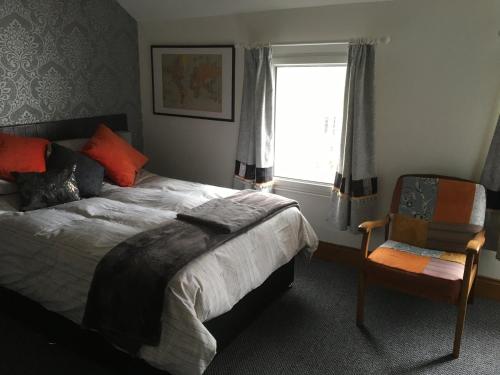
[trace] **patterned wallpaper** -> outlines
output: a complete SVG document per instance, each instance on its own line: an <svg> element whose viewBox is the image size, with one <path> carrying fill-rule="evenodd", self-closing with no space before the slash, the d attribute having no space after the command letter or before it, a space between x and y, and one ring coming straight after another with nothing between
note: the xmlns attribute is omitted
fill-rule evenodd
<svg viewBox="0 0 500 375"><path fill-rule="evenodd" d="M124 112L128 114L129 128L133 131L134 143L142 146L142 120L140 100L138 55L137 22L114 0L0 0L0 125L26 123L84 117Z"/></svg>

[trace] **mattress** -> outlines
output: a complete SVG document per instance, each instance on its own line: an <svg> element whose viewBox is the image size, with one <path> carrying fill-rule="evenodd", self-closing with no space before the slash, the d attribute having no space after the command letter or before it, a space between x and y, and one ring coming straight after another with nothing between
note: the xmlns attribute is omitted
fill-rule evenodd
<svg viewBox="0 0 500 375"><path fill-rule="evenodd" d="M222 198L234 194L235 190L162 177L143 170L133 188L124 188L104 183L101 196L26 213L16 212L16 196L0 196L0 285L17 292L41 304L46 308L80 324L82 320L89 288L95 268L102 257L113 247L137 233L157 227L176 216L180 210L197 206L213 198ZM165 291L160 346L142 346L139 356L155 367L177 374L202 374L217 352L217 342L202 323L229 311L244 295L262 284L272 272L289 261L302 250L307 257L317 248L318 240L312 228L297 208L290 208L234 239L192 261L171 279Z"/></svg>

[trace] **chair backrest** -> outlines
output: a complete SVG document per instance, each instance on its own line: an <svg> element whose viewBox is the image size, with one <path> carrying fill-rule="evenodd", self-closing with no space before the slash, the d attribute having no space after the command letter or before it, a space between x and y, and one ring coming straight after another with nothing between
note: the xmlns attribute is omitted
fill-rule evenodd
<svg viewBox="0 0 500 375"><path fill-rule="evenodd" d="M392 218L389 237L396 241L409 243L421 247L450 251L463 251L468 241L478 232L483 229L486 207L486 194L483 186L474 182L451 177L432 175L403 175L398 180L394 192L390 210Z"/></svg>

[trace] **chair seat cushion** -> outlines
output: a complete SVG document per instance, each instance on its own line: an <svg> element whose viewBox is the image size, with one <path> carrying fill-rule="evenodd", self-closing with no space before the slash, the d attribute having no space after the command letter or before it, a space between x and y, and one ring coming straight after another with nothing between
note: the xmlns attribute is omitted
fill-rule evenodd
<svg viewBox="0 0 500 375"><path fill-rule="evenodd" d="M465 254L446 252L417 247L394 241L387 241L369 255L368 260L367 274L371 280L392 288L423 297L454 303L458 302L462 283L466 258Z"/></svg>

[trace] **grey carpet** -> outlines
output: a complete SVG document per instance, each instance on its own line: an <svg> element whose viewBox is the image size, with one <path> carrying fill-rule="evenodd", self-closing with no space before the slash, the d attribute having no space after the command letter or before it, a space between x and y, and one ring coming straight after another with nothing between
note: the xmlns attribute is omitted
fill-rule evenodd
<svg viewBox="0 0 500 375"><path fill-rule="evenodd" d="M355 325L356 271L340 265L314 260L309 264L297 262L295 285L261 314L251 326L241 334L213 361L206 374L425 374L500 374L500 303L479 298L469 307L461 358L455 361L450 355L456 314L454 307L431 302L376 288L369 289L366 302L366 329L360 330ZM67 333L71 327L51 326L39 327L39 322L30 320L28 313L16 313L0 298L0 374L13 375L52 374L93 374L151 374L157 372L137 361L133 361L92 343L90 351L85 340Z"/></svg>

